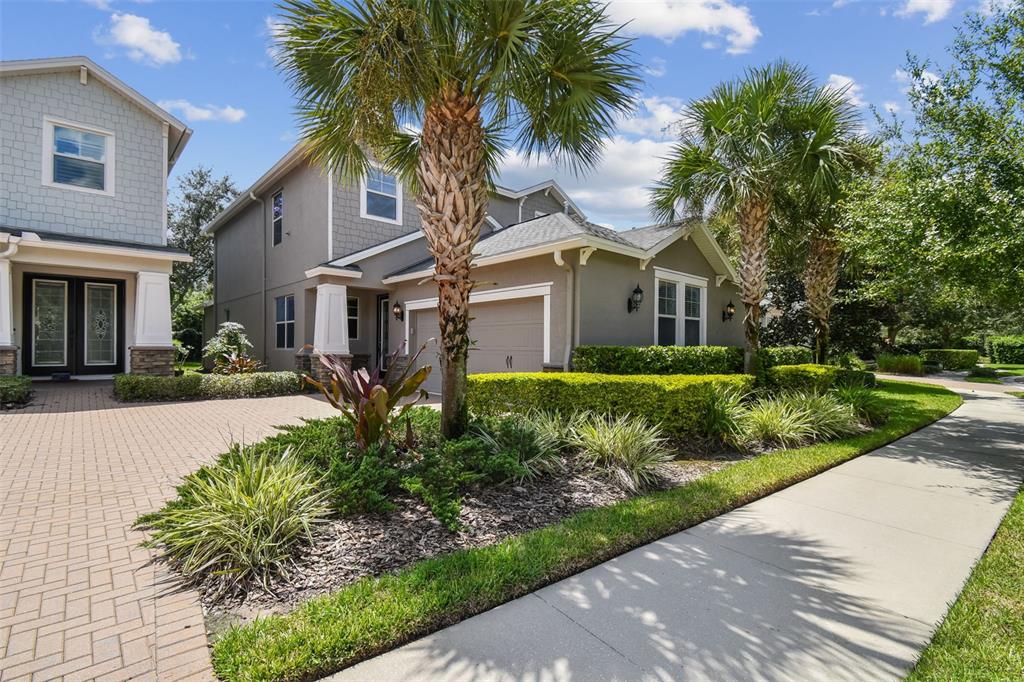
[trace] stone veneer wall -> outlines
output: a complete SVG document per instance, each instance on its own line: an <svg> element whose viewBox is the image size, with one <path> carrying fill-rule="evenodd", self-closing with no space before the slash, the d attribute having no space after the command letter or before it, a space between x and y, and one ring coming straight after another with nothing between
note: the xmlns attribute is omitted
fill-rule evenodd
<svg viewBox="0 0 1024 682"><path fill-rule="evenodd" d="M174 376L175 349L171 348L155 347L150 348L144 347L132 347L131 352L131 373L164 376Z"/></svg>
<svg viewBox="0 0 1024 682"><path fill-rule="evenodd" d="M295 367L296 371L303 375L308 375L319 382L329 381L330 377L329 371L320 360L320 355L313 353L300 351L296 356ZM351 355L339 355L332 356L351 368L353 359Z"/></svg>
<svg viewBox="0 0 1024 682"><path fill-rule="evenodd" d="M0 376L9 376L16 374L17 362L17 347L0 347Z"/></svg>

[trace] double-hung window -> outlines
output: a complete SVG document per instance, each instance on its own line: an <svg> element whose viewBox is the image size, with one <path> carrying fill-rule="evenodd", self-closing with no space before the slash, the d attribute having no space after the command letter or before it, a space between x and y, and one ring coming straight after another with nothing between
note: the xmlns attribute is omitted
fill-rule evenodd
<svg viewBox="0 0 1024 682"><path fill-rule="evenodd" d="M290 349L294 347L295 322L294 311L294 295L287 295L275 298L276 349Z"/></svg>
<svg viewBox="0 0 1024 682"><path fill-rule="evenodd" d="M272 196L272 221L273 245L276 246L282 242L283 234L283 191L280 191Z"/></svg>
<svg viewBox="0 0 1024 682"><path fill-rule="evenodd" d="M113 194L114 177L113 170L114 137L112 133L44 118L44 140L43 183L50 186L71 188L105 194Z"/></svg>
<svg viewBox="0 0 1024 682"><path fill-rule="evenodd" d="M357 340L359 337L359 299L355 297L347 297L347 313L348 335L349 340Z"/></svg>
<svg viewBox="0 0 1024 682"><path fill-rule="evenodd" d="M661 268L655 268L657 291L657 302L655 336L657 345L701 345L706 343L707 279Z"/></svg>
<svg viewBox="0 0 1024 682"><path fill-rule="evenodd" d="M378 168L370 168L362 183L361 202L361 217L400 225L402 221L402 187L396 176Z"/></svg>

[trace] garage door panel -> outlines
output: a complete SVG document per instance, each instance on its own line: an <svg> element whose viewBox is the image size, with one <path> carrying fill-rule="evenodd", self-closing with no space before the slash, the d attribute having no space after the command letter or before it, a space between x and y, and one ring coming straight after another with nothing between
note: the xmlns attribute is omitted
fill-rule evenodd
<svg viewBox="0 0 1024 682"><path fill-rule="evenodd" d="M468 373L509 372L508 359L511 355L512 371L541 371L543 364L544 330L543 323L543 300L539 297L525 299L471 304L469 334L474 343L469 347ZM415 332L412 341L414 350L431 337L440 338L436 309L417 311L413 320ZM439 349L434 342L429 345L421 357L424 364L432 364L435 368L424 386L429 392L440 392Z"/></svg>

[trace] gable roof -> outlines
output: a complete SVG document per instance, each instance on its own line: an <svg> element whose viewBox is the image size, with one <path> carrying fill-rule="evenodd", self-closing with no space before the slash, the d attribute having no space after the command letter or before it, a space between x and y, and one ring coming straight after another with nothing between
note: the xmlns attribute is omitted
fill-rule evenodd
<svg viewBox="0 0 1024 682"><path fill-rule="evenodd" d="M515 190L496 184L494 186L494 192L500 196L512 199L520 199L541 191L556 193L562 200L566 204L571 207L574 213L581 217L585 218L585 214L575 203L564 189L553 179L549 179L544 181L519 190Z"/></svg>
<svg viewBox="0 0 1024 682"><path fill-rule="evenodd" d="M168 124L170 131L168 142L168 172L173 167L191 136L193 131L178 119L85 56L70 56L50 58L0 61L0 76L11 76L35 74L70 72L79 72L83 78L94 77L159 120Z"/></svg>
<svg viewBox="0 0 1024 682"><path fill-rule="evenodd" d="M681 238L691 238L717 274L735 282L738 278L728 259L704 223L698 220L678 221L624 231L618 231L579 219L572 218L563 213L555 213L513 225L480 240L474 248L474 265L479 266L565 250L590 247L622 254L644 260L652 258L659 252ZM428 258L386 275L383 283L402 281L429 274L434 260Z"/></svg>

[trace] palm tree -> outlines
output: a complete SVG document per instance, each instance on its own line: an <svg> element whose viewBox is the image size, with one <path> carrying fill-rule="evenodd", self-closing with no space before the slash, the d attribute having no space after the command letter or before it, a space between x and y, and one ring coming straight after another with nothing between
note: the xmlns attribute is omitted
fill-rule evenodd
<svg viewBox="0 0 1024 682"><path fill-rule="evenodd" d="M739 233L739 269L741 296L745 306L745 371L756 374L760 342L761 304L767 292L769 227L777 199L794 182L809 198L827 196L843 171L854 162L849 142L857 138L858 118L844 91L816 86L806 70L781 61L770 66L748 70L742 79L717 85L709 95L689 103L679 126L681 139L673 148L661 178L652 191L652 207L658 218L673 219L681 202L690 212L703 213L707 207L734 215Z"/></svg>
<svg viewBox="0 0 1024 682"><path fill-rule="evenodd" d="M438 284L442 387L442 431L446 437L459 436L467 427L465 396L472 252L485 217L489 187L496 162L505 150L515 148L528 155L545 155L578 171L598 161L604 138L614 129L616 118L631 109L638 80L628 41L606 19L602 6L591 0L368 0L350 7L330 0L288 0L283 4L284 24L277 36L281 47L280 60L298 96L302 134L312 159L350 180L364 174L372 154L417 188L417 204L429 249L436 261L434 278Z"/></svg>

